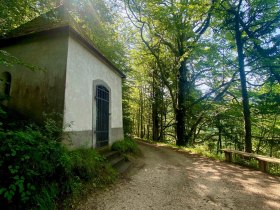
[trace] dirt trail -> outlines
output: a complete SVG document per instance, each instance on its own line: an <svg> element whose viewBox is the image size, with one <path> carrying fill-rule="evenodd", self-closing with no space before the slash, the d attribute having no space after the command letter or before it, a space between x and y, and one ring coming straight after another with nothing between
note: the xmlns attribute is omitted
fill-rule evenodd
<svg viewBox="0 0 280 210"><path fill-rule="evenodd" d="M128 178L121 181L111 188L90 196L87 202L80 206L79 209L118 210L123 209L134 210L159 209L157 210L169 209L174 209L178 210L183 209L234 209L239 210L256 209L261 210L276 209L280 210L280 178L271 176L258 171L248 169L243 167L212 160L194 155L178 153L169 148L159 147L140 144L140 147L143 153L143 158L139 159L141 167L136 167L129 172Z"/></svg>

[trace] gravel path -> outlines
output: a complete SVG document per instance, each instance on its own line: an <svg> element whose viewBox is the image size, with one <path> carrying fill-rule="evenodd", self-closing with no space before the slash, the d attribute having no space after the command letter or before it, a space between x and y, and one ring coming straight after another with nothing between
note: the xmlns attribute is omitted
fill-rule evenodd
<svg viewBox="0 0 280 210"><path fill-rule="evenodd" d="M194 155L180 153L168 148L141 144L140 147L144 156L138 160L137 166L130 170L128 177L110 188L89 196L88 201L77 209L119 210L122 209L134 210L159 209L157 210L184 209L192 209L196 210L201 209L234 209L239 210L256 209L261 210L276 209L280 210L280 178L271 176L258 171L252 170L239 166L212 160Z"/></svg>

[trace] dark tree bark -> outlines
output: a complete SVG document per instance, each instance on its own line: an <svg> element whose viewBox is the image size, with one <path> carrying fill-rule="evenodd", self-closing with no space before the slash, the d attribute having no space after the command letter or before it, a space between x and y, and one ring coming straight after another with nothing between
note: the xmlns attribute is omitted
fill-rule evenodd
<svg viewBox="0 0 280 210"><path fill-rule="evenodd" d="M239 70L241 85L242 98L243 110L244 119L245 137L245 151L250 153L252 152L251 131L251 120L250 113L249 98L247 89L246 78L244 63L245 57L243 52L244 46L243 40L242 39L242 35L240 29L239 12L239 7L237 13L236 11L235 14L235 38L237 49L238 56ZM239 1L242 2L242 0ZM240 8L240 4L239 3Z"/></svg>
<svg viewBox="0 0 280 210"><path fill-rule="evenodd" d="M138 110L137 124L137 136L140 137L140 130L141 132L140 127L140 121L141 111L140 106Z"/></svg>
<svg viewBox="0 0 280 210"><path fill-rule="evenodd" d="M144 136L144 132L143 117L143 111L144 107L143 102L144 104L143 95L143 91L141 87L140 92L140 138L143 138Z"/></svg>
<svg viewBox="0 0 280 210"><path fill-rule="evenodd" d="M187 107L186 105L187 97L189 89L187 83L187 71L186 60L185 60L181 62L181 65L179 69L178 82L178 103L176 113L176 132L177 140L176 144L179 146L184 146L187 144L186 131L185 127L186 125L186 112Z"/></svg>
<svg viewBox="0 0 280 210"><path fill-rule="evenodd" d="M146 127L148 128L146 128L147 130L146 137L149 141L150 139L150 119L149 122Z"/></svg>
<svg viewBox="0 0 280 210"><path fill-rule="evenodd" d="M218 134L217 149L217 155L220 151L221 152L220 150L222 149L222 128L220 116L218 114L217 119Z"/></svg>
<svg viewBox="0 0 280 210"><path fill-rule="evenodd" d="M190 143L190 142L192 138L193 137L195 136L195 132L197 128L197 127L201 122L203 118L203 115L200 115L197 119L195 123L193 123L190 129L186 134L186 142L189 143Z"/></svg>
<svg viewBox="0 0 280 210"><path fill-rule="evenodd" d="M153 73L153 95L152 112L152 122L153 128L152 126L153 134L153 141L158 141L159 139L159 132L160 128L159 121L159 95L160 97L159 90L160 92L158 85L156 81L157 72L156 69Z"/></svg>
<svg viewBox="0 0 280 210"><path fill-rule="evenodd" d="M158 111L156 103L153 103L152 107L152 111L153 125L153 141L158 141L159 135L159 122Z"/></svg>

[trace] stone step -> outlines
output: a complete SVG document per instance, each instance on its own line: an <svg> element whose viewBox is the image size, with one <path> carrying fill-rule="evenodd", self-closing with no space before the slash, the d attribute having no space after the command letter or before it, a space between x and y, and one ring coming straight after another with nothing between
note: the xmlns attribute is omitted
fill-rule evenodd
<svg viewBox="0 0 280 210"><path fill-rule="evenodd" d="M109 152L104 154L104 157L109 161L121 155L117 152L115 151L111 151Z"/></svg>
<svg viewBox="0 0 280 210"><path fill-rule="evenodd" d="M110 160L111 161L109 161L112 166L116 169L122 164L125 162L125 158L123 156L119 156L115 158Z"/></svg>
<svg viewBox="0 0 280 210"><path fill-rule="evenodd" d="M120 174L123 174L128 171L131 166L132 166L132 162L128 161L125 161L124 163L120 165L117 169Z"/></svg>
<svg viewBox="0 0 280 210"><path fill-rule="evenodd" d="M113 167L121 174L125 173L129 168L132 164L130 161L126 160L127 159L118 152L116 151L106 151L102 153L103 155L106 159L112 166Z"/></svg>

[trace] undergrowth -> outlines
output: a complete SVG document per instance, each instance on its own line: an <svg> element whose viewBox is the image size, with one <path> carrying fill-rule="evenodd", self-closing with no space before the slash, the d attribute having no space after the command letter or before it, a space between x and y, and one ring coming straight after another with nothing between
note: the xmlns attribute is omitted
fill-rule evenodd
<svg viewBox="0 0 280 210"><path fill-rule="evenodd" d="M140 151L138 147L138 146L135 141L129 138L126 138L122 141L118 141L113 143L111 149L111 150L121 152L119 153L126 154L136 154L136 155L140 153Z"/></svg>
<svg viewBox="0 0 280 210"><path fill-rule="evenodd" d="M204 156L205 157L212 158L210 159L222 160L223 158L221 154L220 153L212 152L208 150L207 151L207 146L201 145L196 145L196 146L188 148L189 147L178 147L181 149L188 152Z"/></svg>
<svg viewBox="0 0 280 210"><path fill-rule="evenodd" d="M181 151L183 151L191 153L196 154L213 159L221 160L223 159L223 155L220 153L212 152L214 151L207 149L210 147L207 145L195 145L191 147L178 146L173 143L154 142L147 141L150 143L165 146L171 147L177 149L178 149Z"/></svg>
<svg viewBox="0 0 280 210"><path fill-rule="evenodd" d="M259 170L258 161L256 159L252 158L244 158L237 155L233 155L233 163L234 163L251 168L258 170ZM268 166L267 173L278 176L280 176L280 168L279 164L276 164L268 163Z"/></svg>
<svg viewBox="0 0 280 210"><path fill-rule="evenodd" d="M14 209L35 209L48 210L55 209L57 205L67 198L72 196L79 195L83 190L84 186L90 183L93 187L103 186L111 183L116 179L117 175L116 171L107 163L103 157L94 150L90 149L79 149L70 151L61 144L59 136L61 133L53 120L47 120L43 126L38 126L30 123L26 126L22 123L13 122L9 119L7 114L0 115L2 124L0 127L0 207L7 210Z"/></svg>

